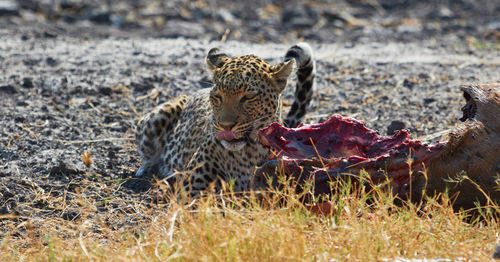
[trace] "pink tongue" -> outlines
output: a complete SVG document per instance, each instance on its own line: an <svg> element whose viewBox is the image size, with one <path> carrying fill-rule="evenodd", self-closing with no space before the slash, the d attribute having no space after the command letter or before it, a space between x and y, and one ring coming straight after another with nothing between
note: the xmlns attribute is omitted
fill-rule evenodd
<svg viewBox="0 0 500 262"><path fill-rule="evenodd" d="M222 140L230 141L237 138L233 131L228 130L224 130L217 133L217 139Z"/></svg>

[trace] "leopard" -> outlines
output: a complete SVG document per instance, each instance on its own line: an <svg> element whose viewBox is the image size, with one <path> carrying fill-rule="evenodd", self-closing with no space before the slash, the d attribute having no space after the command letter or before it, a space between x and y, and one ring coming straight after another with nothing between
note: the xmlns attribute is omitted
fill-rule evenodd
<svg viewBox="0 0 500 262"><path fill-rule="evenodd" d="M312 98L315 73L315 63L310 45L305 42L300 42L290 47L285 54L284 61L272 65L256 55L229 56L218 48L210 49L205 59L206 65L212 76L212 86L161 104L143 117L137 124L136 135L137 146L142 163L135 176L155 175L167 181L169 185L176 185L191 196L198 196L209 190L221 190L224 184L230 185L235 192L244 192L250 190L252 178L257 167L269 159L271 152L269 148L258 142L258 131L274 122L281 123L288 127L295 127L302 122ZM286 117L282 116L283 106L282 93L287 85L288 79L295 72L297 77L294 100Z"/></svg>

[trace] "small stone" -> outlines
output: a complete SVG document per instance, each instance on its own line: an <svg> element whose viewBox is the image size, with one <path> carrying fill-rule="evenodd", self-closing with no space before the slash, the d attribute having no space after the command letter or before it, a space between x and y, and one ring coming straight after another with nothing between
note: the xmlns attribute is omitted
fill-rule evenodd
<svg viewBox="0 0 500 262"><path fill-rule="evenodd" d="M170 20L167 24L160 33L159 32L160 37L171 38L177 38L181 37L188 38L198 38L204 35L205 31L204 27L200 23L188 22L177 20Z"/></svg>
<svg viewBox="0 0 500 262"><path fill-rule="evenodd" d="M432 98L427 98L423 99L424 106L425 105L427 105L431 103L436 101L436 99Z"/></svg>
<svg viewBox="0 0 500 262"><path fill-rule="evenodd" d="M54 67L58 65L60 63L57 60L51 57L47 57L46 60L47 65Z"/></svg>
<svg viewBox="0 0 500 262"><path fill-rule="evenodd" d="M414 25L403 24L398 26L397 31L399 33L417 33L422 31L422 26L418 24Z"/></svg>
<svg viewBox="0 0 500 262"><path fill-rule="evenodd" d="M108 96L112 94L112 89L109 87L100 87L99 90L100 93L104 95Z"/></svg>
<svg viewBox="0 0 500 262"><path fill-rule="evenodd" d="M34 86L32 78L28 77L24 77L22 81L21 86L25 88L33 88Z"/></svg>
<svg viewBox="0 0 500 262"><path fill-rule="evenodd" d="M234 16L229 10L222 8L219 10L218 10L217 14L221 17L224 22L228 23L232 23L236 20Z"/></svg>
<svg viewBox="0 0 500 262"><path fill-rule="evenodd" d="M397 8L402 7L409 4L409 0L378 0L378 4L380 4L385 10L389 10Z"/></svg>
<svg viewBox="0 0 500 262"><path fill-rule="evenodd" d="M115 122L115 118L116 117L107 115L106 117L105 115L103 122L106 123L110 123Z"/></svg>
<svg viewBox="0 0 500 262"><path fill-rule="evenodd" d="M18 92L17 91L16 88L12 85L2 85L4 86L0 86L0 93L10 94L14 94Z"/></svg>
<svg viewBox="0 0 500 262"><path fill-rule="evenodd" d="M70 175L74 175L83 174L84 172L76 167L75 165L67 160L60 160L59 164L56 166L54 166L50 169L49 174L52 175L66 175L66 176Z"/></svg>
<svg viewBox="0 0 500 262"><path fill-rule="evenodd" d="M393 120L387 128L387 135L393 135L398 131L405 129L405 125L406 126L404 122L396 120Z"/></svg>
<svg viewBox="0 0 500 262"><path fill-rule="evenodd" d="M24 65L31 67L38 65L41 61L41 59L24 59L23 62Z"/></svg>
<svg viewBox="0 0 500 262"><path fill-rule="evenodd" d="M150 84L146 83L132 82L131 85L135 91L142 92L150 90L150 89L154 88L154 86Z"/></svg>
<svg viewBox="0 0 500 262"><path fill-rule="evenodd" d="M283 10L282 17L282 23L287 26L294 28L310 28L314 26L319 18L318 14L307 5L297 6L294 5L287 7Z"/></svg>
<svg viewBox="0 0 500 262"><path fill-rule="evenodd" d="M105 12L103 13L98 13L91 16L90 19L91 21L96 23L99 24L110 24L111 22L111 15L109 12Z"/></svg>
<svg viewBox="0 0 500 262"><path fill-rule="evenodd" d="M64 0L60 2L60 8L63 10L82 11L88 7L85 3L85 1L77 0Z"/></svg>
<svg viewBox="0 0 500 262"><path fill-rule="evenodd" d="M492 257L495 259L500 259L500 243L499 243L496 248L494 253Z"/></svg>
<svg viewBox="0 0 500 262"><path fill-rule="evenodd" d="M439 9L438 14L439 12L439 17L443 19L448 19L453 17L454 15L452 10L445 6L441 6Z"/></svg>
<svg viewBox="0 0 500 262"><path fill-rule="evenodd" d="M10 0L0 0L0 16L19 16L19 6L17 2L18 1Z"/></svg>
<svg viewBox="0 0 500 262"><path fill-rule="evenodd" d="M81 215L80 213L73 211L67 211L62 214L62 218L65 220L72 221L80 217Z"/></svg>
<svg viewBox="0 0 500 262"><path fill-rule="evenodd" d="M431 78L429 74L425 73L419 73L418 76L419 78L426 79L430 79Z"/></svg>
<svg viewBox="0 0 500 262"><path fill-rule="evenodd" d="M17 116L14 118L15 122L20 123L22 123L26 121L26 118L23 116Z"/></svg>
<svg viewBox="0 0 500 262"><path fill-rule="evenodd" d="M45 31L44 33L44 37L49 38L56 38L57 36L57 34L52 32Z"/></svg>
<svg viewBox="0 0 500 262"><path fill-rule="evenodd" d="M411 89L417 84L415 82L408 79L405 79L403 82L403 86Z"/></svg>

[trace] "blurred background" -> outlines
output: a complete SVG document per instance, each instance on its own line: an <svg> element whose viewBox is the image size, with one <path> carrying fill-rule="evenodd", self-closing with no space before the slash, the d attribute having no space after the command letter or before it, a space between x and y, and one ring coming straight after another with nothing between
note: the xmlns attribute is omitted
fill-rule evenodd
<svg viewBox="0 0 500 262"><path fill-rule="evenodd" d="M500 0L442 0L434 1L402 0L320 0L312 1L290 0L262 0L244 1L222 0L41 0L0 0L0 28L18 27L27 38L31 36L53 38L61 34L85 37L126 37L137 36L165 38L190 38L216 40L237 40L261 43L270 42L278 43L287 42L294 42L298 39L316 42L350 42L354 43L368 41L415 41L427 39L453 38L462 39L468 44L477 45L498 45L500 41Z"/></svg>

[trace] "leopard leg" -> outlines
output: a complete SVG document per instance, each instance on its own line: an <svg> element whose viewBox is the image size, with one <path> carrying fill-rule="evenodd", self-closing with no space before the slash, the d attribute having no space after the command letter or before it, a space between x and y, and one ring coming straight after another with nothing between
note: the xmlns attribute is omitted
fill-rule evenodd
<svg viewBox="0 0 500 262"><path fill-rule="evenodd" d="M186 97L183 97L178 100L161 104L139 121L137 126L136 139L138 149L143 163L136 173L136 176L148 175L158 171L159 165L161 161L161 157L164 153L166 149L167 136L174 127L180 117L186 101Z"/></svg>

